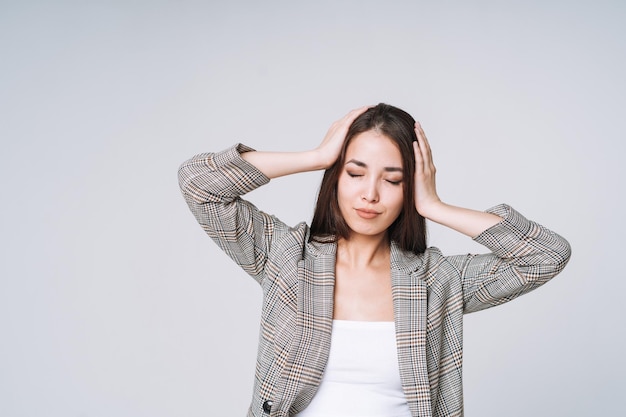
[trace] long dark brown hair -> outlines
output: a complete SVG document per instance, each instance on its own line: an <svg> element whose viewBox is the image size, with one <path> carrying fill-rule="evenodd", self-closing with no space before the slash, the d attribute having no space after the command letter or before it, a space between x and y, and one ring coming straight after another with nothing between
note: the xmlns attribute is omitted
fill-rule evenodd
<svg viewBox="0 0 626 417"><path fill-rule="evenodd" d="M340 211L338 203L337 188L338 180L344 166L346 150L352 139L361 133L372 130L384 135L394 142L398 147L402 156L403 174L403 207L399 216L387 230L387 235L390 241L394 241L400 248L418 254L423 253L426 248L426 226L424 217L417 212L414 203L414 190L415 160L412 144L417 138L414 130L415 120L406 112L396 107L382 103L369 109L355 119L348 131L340 155L333 165L325 171L320 188L311 227L310 239L323 242L334 241L339 238L349 238L351 231Z"/></svg>

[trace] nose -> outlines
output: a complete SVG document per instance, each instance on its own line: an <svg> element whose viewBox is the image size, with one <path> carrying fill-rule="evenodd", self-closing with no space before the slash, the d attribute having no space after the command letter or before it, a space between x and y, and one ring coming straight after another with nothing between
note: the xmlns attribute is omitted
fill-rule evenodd
<svg viewBox="0 0 626 417"><path fill-rule="evenodd" d="M379 198L379 194L377 184L375 180L367 182L367 183L362 191L362 200L372 203L378 202Z"/></svg>

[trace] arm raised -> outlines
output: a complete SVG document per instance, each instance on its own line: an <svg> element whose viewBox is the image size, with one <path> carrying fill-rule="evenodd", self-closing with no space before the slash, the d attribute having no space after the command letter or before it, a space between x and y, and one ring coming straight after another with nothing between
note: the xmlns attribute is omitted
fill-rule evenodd
<svg viewBox="0 0 626 417"><path fill-rule="evenodd" d="M310 151L296 152L262 152L256 151L243 153L242 158L249 162L262 172L269 178L275 178L296 173L325 169L331 166L337 159L342 148L348 130L350 126L355 119L370 107L366 106L351 111L345 116L332 124L322 142L316 149Z"/></svg>
<svg viewBox="0 0 626 417"><path fill-rule="evenodd" d="M449 205L441 201L437 194L435 182L436 169L433 162L431 149L420 123L415 123L415 132L419 141L413 143L416 162L415 183L415 205L418 212L427 219L443 225L473 238L479 235L484 231L502 221L501 217L495 214Z"/></svg>

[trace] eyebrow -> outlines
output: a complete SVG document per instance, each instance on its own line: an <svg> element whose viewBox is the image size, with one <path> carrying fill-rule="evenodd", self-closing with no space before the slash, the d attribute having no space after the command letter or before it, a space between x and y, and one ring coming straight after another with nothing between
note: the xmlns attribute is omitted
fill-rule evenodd
<svg viewBox="0 0 626 417"><path fill-rule="evenodd" d="M361 161L354 159L352 159L348 161L347 160L346 165L352 163L360 167L367 168L367 164ZM403 172L403 169L399 167L383 167L384 171L389 172Z"/></svg>

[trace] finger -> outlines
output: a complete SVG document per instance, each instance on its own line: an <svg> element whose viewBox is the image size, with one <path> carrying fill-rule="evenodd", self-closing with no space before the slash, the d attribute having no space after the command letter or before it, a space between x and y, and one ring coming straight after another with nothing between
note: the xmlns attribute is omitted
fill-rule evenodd
<svg viewBox="0 0 626 417"><path fill-rule="evenodd" d="M356 118L373 106L367 105L351 110L345 117L345 119L350 120L350 122L354 121Z"/></svg>
<svg viewBox="0 0 626 417"><path fill-rule="evenodd" d="M430 148L429 143L421 125L418 121L415 124L415 129L416 135L418 139L421 148ZM425 146L421 146L422 144Z"/></svg>
<svg viewBox="0 0 626 417"><path fill-rule="evenodd" d="M415 132L418 139L419 147L421 151L422 156L429 166L434 166L432 160L432 153L430 145L422 128L420 123L416 121L415 126Z"/></svg>
<svg viewBox="0 0 626 417"><path fill-rule="evenodd" d="M352 110L345 115L340 119L336 120L331 126L332 127L328 130L333 132L337 131L341 131L345 130L346 131L356 118L366 111L370 106L364 106L359 108Z"/></svg>
<svg viewBox="0 0 626 417"><path fill-rule="evenodd" d="M329 143L340 138L341 140L345 139L348 130L356 118L373 106L362 106L362 107L354 109L349 112L341 118L332 123L328 130L326 135L321 143L324 144Z"/></svg>
<svg viewBox="0 0 626 417"><path fill-rule="evenodd" d="M417 141L413 141L413 147L415 158L416 167L415 171L419 174L423 173L424 166L424 162L422 154Z"/></svg>
<svg viewBox="0 0 626 417"><path fill-rule="evenodd" d="M345 136L349 128L356 119L357 118L372 106L364 106L359 108L351 110L345 116L333 123L329 132L333 134L337 133Z"/></svg>

